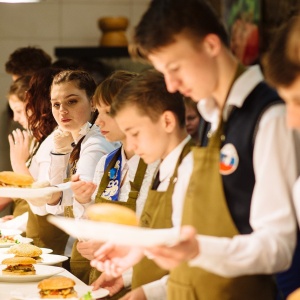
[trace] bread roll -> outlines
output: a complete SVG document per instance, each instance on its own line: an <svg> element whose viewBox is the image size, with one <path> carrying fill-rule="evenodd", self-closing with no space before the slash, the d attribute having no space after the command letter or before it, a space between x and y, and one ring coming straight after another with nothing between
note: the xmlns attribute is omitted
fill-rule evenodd
<svg viewBox="0 0 300 300"><path fill-rule="evenodd" d="M9 257L11 258L7 258L2 261L2 264L11 265L17 265L21 264L26 265L35 264L36 262L36 260L30 257Z"/></svg>
<svg viewBox="0 0 300 300"><path fill-rule="evenodd" d="M38 257L42 254L42 250L38 247L30 244L24 243L20 243L22 244L18 244L11 247L9 249L7 252L10 253L15 254L15 256L29 257Z"/></svg>
<svg viewBox="0 0 300 300"><path fill-rule="evenodd" d="M2 171L4 172L0 172L0 186L7 186L26 187L31 186L31 185L34 181L34 179L29 175L16 173L11 171Z"/></svg>
<svg viewBox="0 0 300 300"><path fill-rule="evenodd" d="M39 281L38 287L39 289L48 290L64 289L73 287L75 286L75 282L70 278L62 276L58 277L53 277L45 279L40 282Z"/></svg>
<svg viewBox="0 0 300 300"><path fill-rule="evenodd" d="M287 300L300 300L300 288L297 289L293 292L287 297Z"/></svg>
<svg viewBox="0 0 300 300"><path fill-rule="evenodd" d="M44 299L54 299L61 298L63 299L68 298L72 298L77 297L77 292L74 290L75 282L71 279L67 277L61 276L59 277L54 277L42 280L38 285L40 297Z"/></svg>
<svg viewBox="0 0 300 300"><path fill-rule="evenodd" d="M97 203L92 205L87 208L86 213L88 219L95 221L106 222L127 225L134 226L138 226L139 221L134 211L126 207L117 204L103 203Z"/></svg>

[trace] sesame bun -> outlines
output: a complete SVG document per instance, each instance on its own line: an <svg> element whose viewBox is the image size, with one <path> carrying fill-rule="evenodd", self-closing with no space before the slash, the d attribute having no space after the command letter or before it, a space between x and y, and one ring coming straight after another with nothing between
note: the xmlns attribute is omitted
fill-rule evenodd
<svg viewBox="0 0 300 300"><path fill-rule="evenodd" d="M125 225L138 226L139 221L134 211L126 207L122 206L118 204L102 203L97 203L90 206L86 209L86 214L88 218L89 219L95 221L107 222L112 223L121 224Z"/></svg>
<svg viewBox="0 0 300 300"><path fill-rule="evenodd" d="M19 187L31 186L31 185L34 181L34 180L30 175L20 174L10 171L2 171L4 172L0 172L0 182L4 185L21 186Z"/></svg>
<svg viewBox="0 0 300 300"><path fill-rule="evenodd" d="M64 289L71 288L75 286L75 282L70 278L62 276L56 276L58 277L53 277L42 280L38 285L38 288L44 290L51 290Z"/></svg>
<svg viewBox="0 0 300 300"><path fill-rule="evenodd" d="M13 265L26 264L24 265L32 264L36 264L36 260L30 257L10 257L12 258L7 258L2 261L1 263L7 265Z"/></svg>
<svg viewBox="0 0 300 300"><path fill-rule="evenodd" d="M11 247L9 249L7 252L10 253L15 254L15 256L29 257L37 257L41 255L42 254L42 250L38 247L30 244L24 243L20 243L22 244L18 244Z"/></svg>

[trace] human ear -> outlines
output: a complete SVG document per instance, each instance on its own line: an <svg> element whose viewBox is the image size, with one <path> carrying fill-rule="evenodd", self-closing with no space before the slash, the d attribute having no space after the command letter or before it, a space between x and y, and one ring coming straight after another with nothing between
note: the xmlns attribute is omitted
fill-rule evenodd
<svg viewBox="0 0 300 300"><path fill-rule="evenodd" d="M203 46L206 51L209 55L213 57L217 56L220 51L222 42L221 41L219 37L215 34L209 34L204 38L203 42Z"/></svg>
<svg viewBox="0 0 300 300"><path fill-rule="evenodd" d="M176 125L176 118L173 112L169 111L165 111L162 116L163 117L163 121L164 127L166 132L169 133L173 132L174 129Z"/></svg>

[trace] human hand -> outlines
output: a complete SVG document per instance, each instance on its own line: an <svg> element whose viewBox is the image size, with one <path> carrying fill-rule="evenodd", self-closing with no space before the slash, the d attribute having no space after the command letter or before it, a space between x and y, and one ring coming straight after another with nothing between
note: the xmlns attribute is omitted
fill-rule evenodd
<svg viewBox="0 0 300 300"><path fill-rule="evenodd" d="M144 253L148 258L153 260L157 265L164 269L169 270L173 269L178 266L181 262L187 261L199 255L200 251L198 242L196 238L197 234L195 228L191 226L183 226L181 229L181 235L180 233L181 240L179 243L171 247L167 246L158 246L145 249Z"/></svg>
<svg viewBox="0 0 300 300"><path fill-rule="evenodd" d="M88 241L81 241L77 243L77 249L78 251L81 255L89 260L95 259L94 258L94 254L96 250L100 248L103 243L102 243L98 241L90 240Z"/></svg>
<svg viewBox="0 0 300 300"><path fill-rule="evenodd" d="M109 295L112 296L119 292L124 286L124 284L122 276L115 278L106 274L107 273L102 273L99 278L92 283L93 289L94 291L99 289L100 287L103 288L107 289L109 291Z"/></svg>
<svg viewBox="0 0 300 300"><path fill-rule="evenodd" d="M53 151L54 153L65 154L72 152L73 148L72 144L74 141L74 140L70 132L66 131L62 131L61 129L56 129L54 132L53 140L54 142L54 147Z"/></svg>
<svg viewBox="0 0 300 300"><path fill-rule="evenodd" d="M74 197L78 202L83 204L91 202L91 198L97 186L96 184L95 184L91 181L86 181L80 180L80 178L78 174L76 174L71 177L71 188L73 192Z"/></svg>
<svg viewBox="0 0 300 300"><path fill-rule="evenodd" d="M2 223L3 222L4 222L14 219L14 216L12 215L7 215L1 218Z"/></svg>
<svg viewBox="0 0 300 300"><path fill-rule="evenodd" d="M26 162L29 157L30 139L28 132L25 130L21 131L20 129L15 129L8 137L10 148L10 157L12 168L15 172L22 173L24 168L26 167Z"/></svg>
<svg viewBox="0 0 300 300"><path fill-rule="evenodd" d="M139 287L131 291L121 298L119 299L122 300L147 300L146 296L142 287Z"/></svg>
<svg viewBox="0 0 300 300"><path fill-rule="evenodd" d="M136 247L125 246L115 245L109 242L107 242L97 250L94 254L95 258L91 262L91 266L92 266L105 273L110 276L117 277L121 275L125 271L140 261L144 256L142 248Z"/></svg>

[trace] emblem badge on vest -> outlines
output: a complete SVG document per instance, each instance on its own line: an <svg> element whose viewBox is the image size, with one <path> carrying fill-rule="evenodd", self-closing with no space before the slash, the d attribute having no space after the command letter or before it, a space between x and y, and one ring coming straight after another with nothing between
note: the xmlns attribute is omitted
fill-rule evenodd
<svg viewBox="0 0 300 300"><path fill-rule="evenodd" d="M237 151L234 145L230 143L224 145L220 151L220 163L219 167L221 176L222 175L229 175L233 173L237 168L238 167L239 159Z"/></svg>

